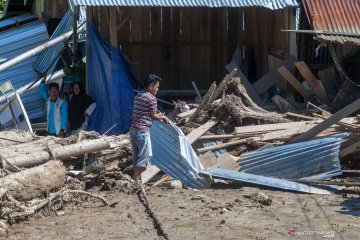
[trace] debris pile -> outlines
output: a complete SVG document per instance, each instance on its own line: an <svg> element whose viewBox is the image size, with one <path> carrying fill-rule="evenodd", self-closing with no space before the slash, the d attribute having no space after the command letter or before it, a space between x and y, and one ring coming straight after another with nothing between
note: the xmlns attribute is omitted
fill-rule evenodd
<svg viewBox="0 0 360 240"><path fill-rule="evenodd" d="M96 190L107 191L112 189L128 193L133 191L134 184L130 176L124 173L118 166L122 164L129 166L129 156L132 154L128 135L112 136L101 136L94 132L83 132L65 139L50 137L43 137L20 131L11 131L7 132L0 132L1 141L0 146L1 165L0 190L0 236L7 233L7 225L26 219L39 212L55 212L61 209L66 205L85 197L98 200L108 206L113 206L117 203L111 203L102 196L91 192ZM96 159L94 164L90 164L92 159Z"/></svg>

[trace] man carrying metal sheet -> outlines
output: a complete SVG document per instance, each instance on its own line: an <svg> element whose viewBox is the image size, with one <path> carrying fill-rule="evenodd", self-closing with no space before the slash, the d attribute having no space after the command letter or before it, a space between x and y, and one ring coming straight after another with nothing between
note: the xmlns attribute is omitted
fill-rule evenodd
<svg viewBox="0 0 360 240"><path fill-rule="evenodd" d="M153 74L150 74L144 82L145 91L137 93L134 100L134 105L132 119L131 124L130 133L132 148L132 158L134 169L133 179L139 182L141 173L146 169L150 162L152 156L152 152L150 134L150 129L152 125L152 121L157 120L161 120L167 124L169 120L165 115L161 113L157 113L157 101L155 96L159 89L159 84L161 80L159 77Z"/></svg>

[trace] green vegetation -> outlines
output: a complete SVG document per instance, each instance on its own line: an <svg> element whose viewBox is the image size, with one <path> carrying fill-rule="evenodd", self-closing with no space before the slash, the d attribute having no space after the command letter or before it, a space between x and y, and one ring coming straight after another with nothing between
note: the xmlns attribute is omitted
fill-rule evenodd
<svg viewBox="0 0 360 240"><path fill-rule="evenodd" d="M5 0L0 0L0 18L2 15L3 9L5 4Z"/></svg>

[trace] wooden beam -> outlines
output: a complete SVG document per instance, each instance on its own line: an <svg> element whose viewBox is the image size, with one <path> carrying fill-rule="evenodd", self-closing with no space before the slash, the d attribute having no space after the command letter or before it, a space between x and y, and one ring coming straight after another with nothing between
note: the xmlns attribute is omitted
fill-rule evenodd
<svg viewBox="0 0 360 240"><path fill-rule="evenodd" d="M217 87L215 82L213 82L210 87L208 91L204 97L200 104L193 114L189 117L189 121L191 121L195 119L200 112L202 110L207 106L210 100L210 99L214 93L215 89L216 91L216 87Z"/></svg>
<svg viewBox="0 0 360 240"><path fill-rule="evenodd" d="M277 70L282 77L287 81L303 96L305 100L310 101L316 101L310 94L308 91L306 91L302 85L295 77L286 67L282 66L277 69Z"/></svg>
<svg viewBox="0 0 360 240"><path fill-rule="evenodd" d="M345 148L340 151L340 153L339 157L342 158L350 154L355 152L360 151L360 141L358 141Z"/></svg>
<svg viewBox="0 0 360 240"><path fill-rule="evenodd" d="M214 121L210 120L203 125L196 129L190 132L186 137L187 141L191 144L195 142L197 140L211 128L216 124L217 124L218 121Z"/></svg>
<svg viewBox="0 0 360 240"><path fill-rule="evenodd" d="M298 142L307 141L311 139L317 135L318 134L325 130L329 127L338 122L342 119L346 117L360 109L360 99L358 99L344 108L340 110L334 114L326 120L325 120L308 131L299 136L290 142L290 143L294 143Z"/></svg>
<svg viewBox="0 0 360 240"><path fill-rule="evenodd" d="M317 126L314 124L309 124L311 125L306 125L302 126L294 127L290 129L281 130L268 133L260 135L256 137L247 138L220 144L214 146L197 149L198 152L203 152L216 150L226 148L228 147L246 143L250 142L254 142L274 140L278 139L287 138L291 137L295 135L300 134L310 129L314 126Z"/></svg>
<svg viewBox="0 0 360 240"><path fill-rule="evenodd" d="M308 83L311 88L312 88L314 92L322 103L329 104L330 102L329 98L328 97L322 84L317 81L317 80L305 62L302 61L294 63L300 73Z"/></svg>
<svg viewBox="0 0 360 240"><path fill-rule="evenodd" d="M118 32L121 28L122 27L130 20L133 15L134 15L139 11L140 11L141 8L139 8L141 7L137 8L133 10L126 16L122 18L120 22L117 23L116 29Z"/></svg>
<svg viewBox="0 0 360 240"><path fill-rule="evenodd" d="M359 132L360 126L354 124L343 122L345 121L339 121L339 122L335 124L343 127L351 131L355 132ZM312 114L317 117L325 120L329 118L325 116L324 116L314 113Z"/></svg>
<svg viewBox="0 0 360 240"><path fill-rule="evenodd" d="M256 104L260 106L262 105L262 101L261 98L254 88L242 72L234 61L233 61L228 64L225 67L229 73L231 73L233 69L237 69L237 71L235 75L233 76L240 78L241 83L243 84L247 92L251 98Z"/></svg>
<svg viewBox="0 0 360 240"><path fill-rule="evenodd" d="M262 94L264 93L281 78L281 77L275 68L267 73L253 84L253 86L256 92L261 95ZM294 63L296 60L297 59L293 56L288 57L283 63L283 66L287 67L288 69L292 70L296 67L294 67Z"/></svg>
<svg viewBox="0 0 360 240"><path fill-rule="evenodd" d="M116 25L117 19L117 12L116 8L111 7L110 10L110 41L112 45L113 46L117 48L118 46L118 42Z"/></svg>
<svg viewBox="0 0 360 240"><path fill-rule="evenodd" d="M195 107L194 109L192 109L188 111L178 114L176 117L181 118L185 118L190 116L196 111Z"/></svg>
<svg viewBox="0 0 360 240"><path fill-rule="evenodd" d="M209 101L210 104L214 102L220 95L225 89L230 81L235 75L237 71L236 67L235 69L232 70L231 73L226 75L225 77L216 89L214 93L211 97Z"/></svg>
<svg viewBox="0 0 360 240"><path fill-rule="evenodd" d="M147 167L145 171L141 173L141 180L143 184L148 182L149 181L157 174L161 171L159 168L154 165L149 165L151 166Z"/></svg>
<svg viewBox="0 0 360 240"><path fill-rule="evenodd" d="M293 112L289 112L284 114L287 116L294 117L299 119L308 120L318 120L318 118L304 115L300 114L292 113Z"/></svg>
<svg viewBox="0 0 360 240"><path fill-rule="evenodd" d="M237 134L252 133L268 131L273 131L289 129L300 126L313 125L322 122L322 120L318 120L316 121L303 121L297 122L281 123L273 124L253 125L249 126L237 127L235 129L235 133Z"/></svg>

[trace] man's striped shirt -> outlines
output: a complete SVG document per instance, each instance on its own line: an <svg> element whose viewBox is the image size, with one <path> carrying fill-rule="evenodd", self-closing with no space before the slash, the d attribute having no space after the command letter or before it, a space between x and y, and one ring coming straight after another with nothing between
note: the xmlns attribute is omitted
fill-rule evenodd
<svg viewBox="0 0 360 240"><path fill-rule="evenodd" d="M149 132L152 125L152 121L150 112L152 111L156 112L157 110L157 101L155 96L148 92L139 92L135 97L134 101L134 105L132 117L131 127L136 130L139 131L145 132Z"/></svg>

